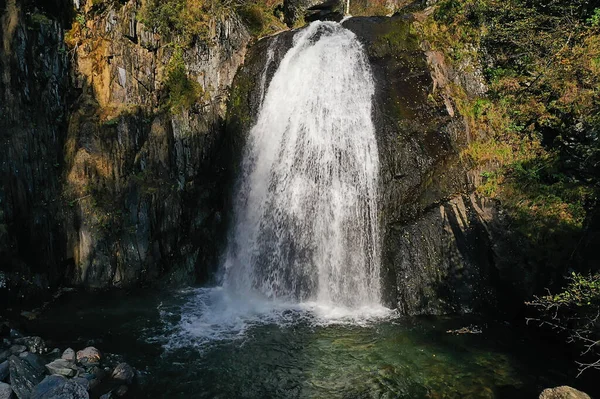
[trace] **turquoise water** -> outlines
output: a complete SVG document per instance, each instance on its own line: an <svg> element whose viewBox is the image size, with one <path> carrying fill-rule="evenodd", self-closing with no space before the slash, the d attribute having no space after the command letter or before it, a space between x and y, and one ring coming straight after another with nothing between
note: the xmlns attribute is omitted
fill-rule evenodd
<svg viewBox="0 0 600 399"><path fill-rule="evenodd" d="M140 292L127 294L71 295L63 298L27 327L31 331L52 339L54 344L61 347L94 344L103 351L120 354L141 372L138 385L133 393L136 397L177 398L536 398L543 388L565 384L581 387L584 381L575 381L565 371L574 367L561 355L561 350L527 336L525 330L472 317L422 318L403 318L393 313L375 318L324 320L315 310L299 308L277 309L266 315L264 311L249 318L238 312L225 317L227 310L199 300L209 289L197 289L172 292ZM481 334L454 334L446 332L467 326L479 326ZM206 319L202 315L212 311L220 314ZM205 320L212 320L222 323L213 325Z"/></svg>

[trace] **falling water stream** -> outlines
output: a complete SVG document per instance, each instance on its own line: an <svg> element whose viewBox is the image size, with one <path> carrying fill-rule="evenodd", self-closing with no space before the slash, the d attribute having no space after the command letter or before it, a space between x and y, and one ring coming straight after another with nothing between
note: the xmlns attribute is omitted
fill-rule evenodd
<svg viewBox="0 0 600 399"><path fill-rule="evenodd" d="M360 44L353 33L334 22L317 22L297 34L293 46L285 56L272 79L259 112L257 124L250 131L248 146L244 158L240 189L236 200L235 225L225 264L224 288L238 292L258 291L269 298L296 301L314 300L320 303L353 307L379 304L379 231L377 221L377 179L379 171L377 147L371 113L371 99L375 90L370 68Z"/></svg>
<svg viewBox="0 0 600 399"><path fill-rule="evenodd" d="M296 33L292 46L284 56L268 86L266 75L274 54L275 38L268 48L260 82L260 107L256 124L250 129L234 203L234 223L225 256L220 287L199 289L184 307L177 332L172 334L170 340L174 346L204 343L243 337L249 327L266 323L285 325L308 319L315 324L345 323L362 324L394 314L380 304L380 240L377 216L377 193L379 164L374 125L371 118L374 84L369 65L361 45L354 34L337 23L317 21Z"/></svg>

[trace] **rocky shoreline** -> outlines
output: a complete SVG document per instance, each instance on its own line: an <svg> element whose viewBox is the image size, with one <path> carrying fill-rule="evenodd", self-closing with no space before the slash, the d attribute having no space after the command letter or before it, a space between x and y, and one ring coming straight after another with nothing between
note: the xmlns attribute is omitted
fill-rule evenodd
<svg viewBox="0 0 600 399"><path fill-rule="evenodd" d="M71 348L62 349L56 348L50 349L45 340L37 336L26 336L6 322L0 322L0 399L48 399L52 398L73 399L97 398L104 399L126 397L138 373L118 355L101 353L96 347L89 346L77 351Z"/></svg>

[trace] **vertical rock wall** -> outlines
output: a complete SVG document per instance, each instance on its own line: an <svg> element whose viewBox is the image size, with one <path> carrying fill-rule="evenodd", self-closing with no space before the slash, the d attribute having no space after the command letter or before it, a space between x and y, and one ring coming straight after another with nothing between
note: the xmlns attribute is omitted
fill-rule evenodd
<svg viewBox="0 0 600 399"><path fill-rule="evenodd" d="M69 62L67 53L63 44L64 30L58 21L33 13L26 13L21 2L10 0L0 10L4 11L0 18L0 138L1 142L0 161L0 275L0 292L10 284L17 293L27 294L35 293L45 288L56 278L66 261L65 229L63 208L61 171L64 166L63 148L67 123L67 104Z"/></svg>
<svg viewBox="0 0 600 399"><path fill-rule="evenodd" d="M216 264L225 229L223 213L227 196L229 150L224 146L223 125L228 90L236 70L243 61L250 34L235 15L212 19L209 39L178 45L177 37L167 40L148 30L138 20L140 2L77 3L70 21L61 21L29 3L10 0L1 19L1 37L0 135L5 149L1 152L0 223L0 292L13 297L63 283L102 287L151 281L161 276L172 282L193 282L197 276L205 278ZM201 94L190 104L167 108L168 94L165 89L165 72L177 48L188 78L197 81ZM70 29L73 20L77 29Z"/></svg>

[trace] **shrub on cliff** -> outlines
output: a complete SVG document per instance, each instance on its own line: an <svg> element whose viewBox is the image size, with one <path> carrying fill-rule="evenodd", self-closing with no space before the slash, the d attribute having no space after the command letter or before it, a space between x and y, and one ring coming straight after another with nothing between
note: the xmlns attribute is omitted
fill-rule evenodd
<svg viewBox="0 0 600 399"><path fill-rule="evenodd" d="M146 0L141 10L140 19L142 23L161 34L186 45L195 39L207 41L211 36L215 20L229 16L235 13L238 14L251 33L257 37L266 35L282 29L284 25L275 15L277 7L277 2L266 0L255 1L241 0L218 0L214 1L202 0Z"/></svg>
<svg viewBox="0 0 600 399"><path fill-rule="evenodd" d="M586 275L572 273L568 280L568 284L564 290L557 294L549 294L541 297L537 297L527 304L537 309L540 318L529 318L528 322L537 322L541 325L549 327L566 337L567 342L575 344L581 351L581 358L578 362L580 374L589 369L600 369L600 274Z"/></svg>
<svg viewBox="0 0 600 399"><path fill-rule="evenodd" d="M202 97L203 93L201 85L187 74L183 58L183 54L182 50L178 48L174 53L169 62L166 68L166 78L164 87L168 96L167 106L171 112L176 112L183 108L190 108L196 101Z"/></svg>
<svg viewBox="0 0 600 399"><path fill-rule="evenodd" d="M177 37L187 44L195 38L205 39L209 37L211 18L214 14L216 2L201 0L146 0L141 10L140 19L142 23L164 36L173 38Z"/></svg>

